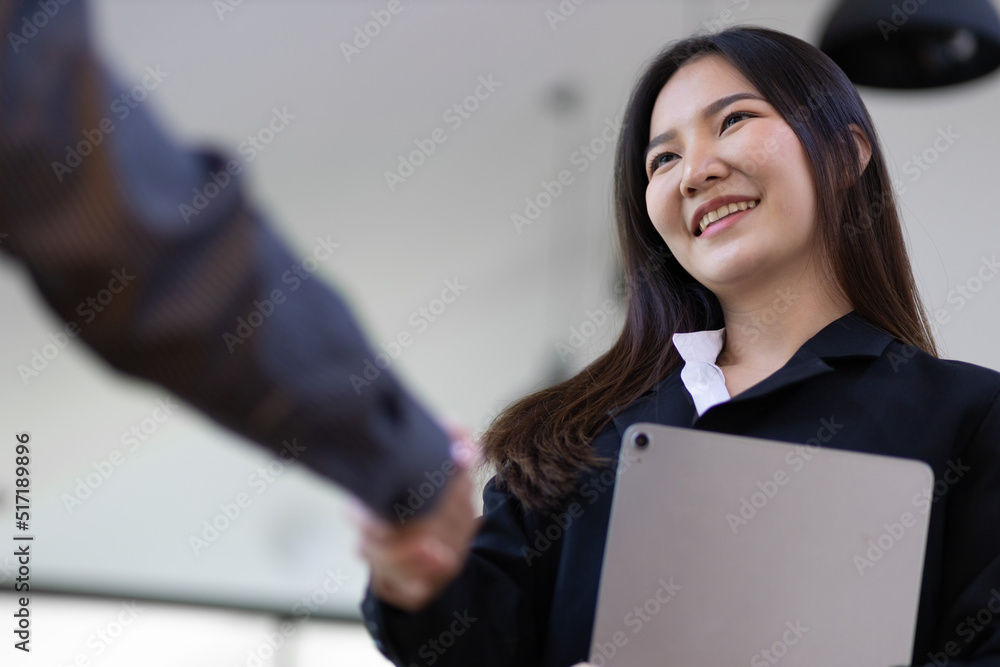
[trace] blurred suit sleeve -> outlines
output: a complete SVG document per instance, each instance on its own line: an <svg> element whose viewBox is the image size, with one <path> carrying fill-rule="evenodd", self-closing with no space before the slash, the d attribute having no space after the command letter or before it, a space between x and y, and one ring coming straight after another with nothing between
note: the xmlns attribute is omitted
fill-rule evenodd
<svg viewBox="0 0 1000 667"><path fill-rule="evenodd" d="M343 300L316 277L296 282L286 280L303 255L294 256L265 220L248 206L240 179L233 175L206 207L184 220L182 205L195 209L195 192L223 183L229 158L211 152L182 150L159 128L143 101L123 119L111 107L125 90L100 65L91 46L83 0L0 0L0 25L4 39L0 60L0 234L0 248L24 263L46 301L64 321L78 325L77 336L120 371L161 384L224 425L276 452L289 451L312 469L345 487L385 518L395 521L410 492L449 459L447 436L386 370L368 384L363 362L375 359ZM88 312L85 300L110 286L120 290L101 312ZM260 326L238 329L238 317L246 320L253 310L265 315ZM79 162L66 154L84 141ZM337 225L332 220L326 241L336 242ZM99 131L106 118L114 125L111 132ZM279 305L273 298L276 289L285 297Z"/></svg>

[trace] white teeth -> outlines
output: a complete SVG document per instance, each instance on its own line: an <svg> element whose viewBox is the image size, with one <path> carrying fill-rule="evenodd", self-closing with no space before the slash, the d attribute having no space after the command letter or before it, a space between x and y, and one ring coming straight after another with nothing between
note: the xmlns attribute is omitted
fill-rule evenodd
<svg viewBox="0 0 1000 667"><path fill-rule="evenodd" d="M754 208L757 204L755 199L736 203L732 203L722 206L717 210L708 212L700 221L700 232L703 232L709 225L730 215L739 211L746 210L750 208Z"/></svg>

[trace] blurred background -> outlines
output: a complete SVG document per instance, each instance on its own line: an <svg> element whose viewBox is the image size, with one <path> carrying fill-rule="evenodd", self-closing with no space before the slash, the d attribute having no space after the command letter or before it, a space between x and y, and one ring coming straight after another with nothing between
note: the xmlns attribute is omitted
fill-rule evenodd
<svg viewBox="0 0 1000 667"><path fill-rule="evenodd" d="M610 200L613 141L629 87L646 62L668 41L741 23L780 29L817 44L836 3L825 0L667 0L401 1L394 15L386 2L272 0L100 0L91 3L95 44L125 85L139 87L151 69L160 73L141 101L183 142L214 145L242 163L254 200L302 257L301 278L330 281L346 293L374 346L390 354L391 368L435 413L450 414L479 431L510 401L579 370L603 350L619 330L621 311ZM4 255L0 259L0 310L5 321L0 370L4 438L26 431L32 438L32 654L14 651L5 625L1 664L51 667L185 664L189 667L386 665L363 629L357 605L367 580L341 491L296 464L283 464L219 428L157 387L118 376L76 338L58 350L36 376L20 372L64 327L42 304L22 267ZM860 89L879 130L898 191L914 269L944 356L999 369L1000 278L994 279L1000 234L989 198L998 173L1000 80L994 73L967 83L923 90ZM6 444L0 462L0 517L13 515L13 456ZM14 609L15 558L5 546L0 554L0 609ZM13 521L2 521L0 539L9 546ZM242 492L252 500L245 508L233 503Z"/></svg>

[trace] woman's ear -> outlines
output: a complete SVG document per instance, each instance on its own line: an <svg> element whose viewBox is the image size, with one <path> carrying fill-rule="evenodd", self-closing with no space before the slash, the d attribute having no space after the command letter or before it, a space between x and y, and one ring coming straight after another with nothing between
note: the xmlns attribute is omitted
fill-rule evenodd
<svg viewBox="0 0 1000 667"><path fill-rule="evenodd" d="M863 174L870 160L872 153L872 148L864 133L858 125L851 123L850 129L857 145L859 157L859 175Z"/></svg>

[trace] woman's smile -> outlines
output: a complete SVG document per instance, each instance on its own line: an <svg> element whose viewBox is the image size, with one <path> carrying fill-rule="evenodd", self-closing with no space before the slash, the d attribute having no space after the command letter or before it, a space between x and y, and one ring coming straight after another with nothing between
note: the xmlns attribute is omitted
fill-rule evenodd
<svg viewBox="0 0 1000 667"><path fill-rule="evenodd" d="M742 196L719 197L699 207L692 218L692 230L695 236L703 236L709 228L716 229L725 221L724 227L734 223L743 217L743 213L753 209L759 204L761 200Z"/></svg>

